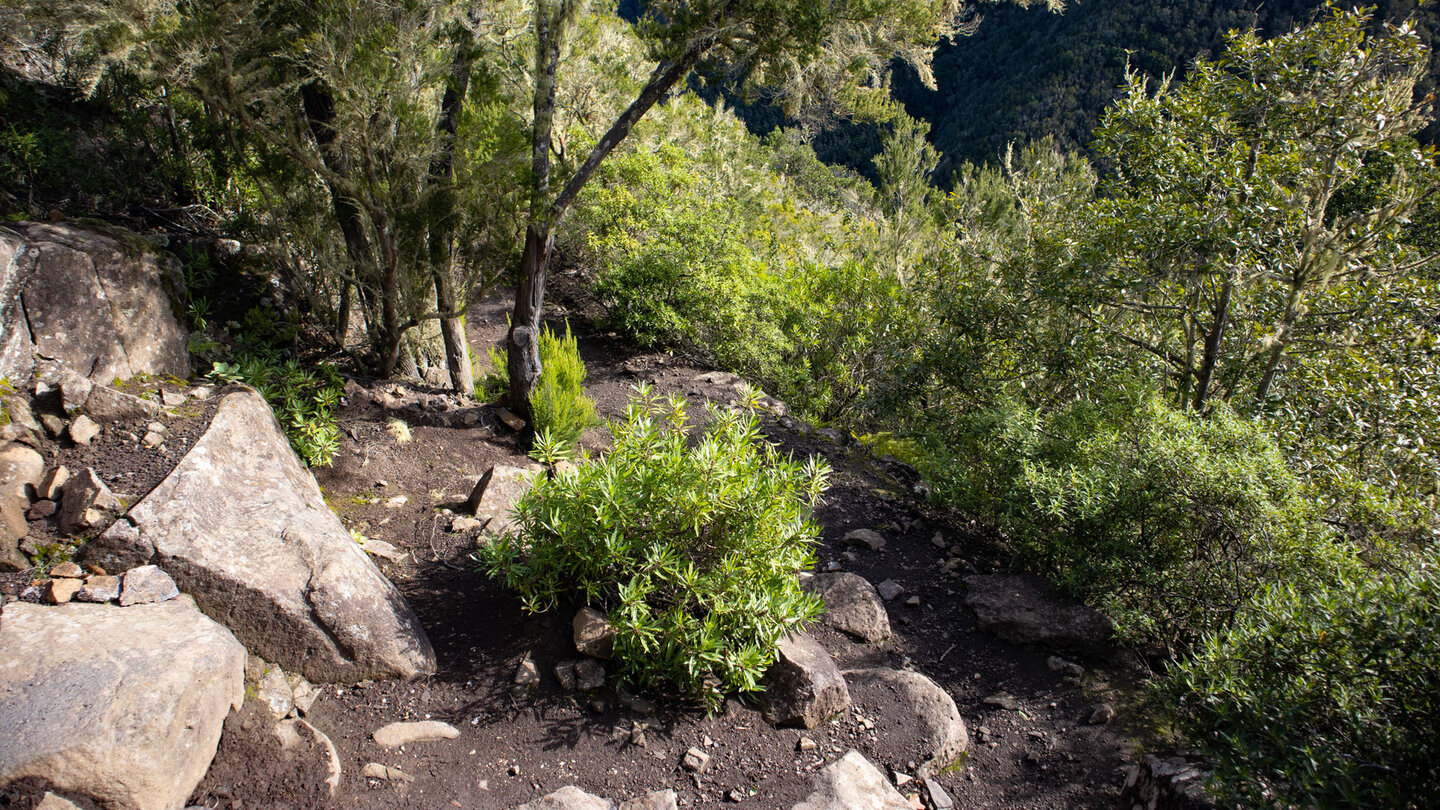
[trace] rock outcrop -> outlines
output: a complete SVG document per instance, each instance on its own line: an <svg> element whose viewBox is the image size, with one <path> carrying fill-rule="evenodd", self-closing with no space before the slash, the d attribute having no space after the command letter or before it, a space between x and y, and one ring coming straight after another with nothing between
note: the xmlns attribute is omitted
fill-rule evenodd
<svg viewBox="0 0 1440 810"><path fill-rule="evenodd" d="M29 223L0 226L0 375L21 387L33 377L55 381L62 369L71 369L96 382L106 383L140 374L189 376L187 335L176 319L163 285L164 263L137 238L127 239L94 229L66 223Z"/></svg>
<svg viewBox="0 0 1440 810"><path fill-rule="evenodd" d="M1074 600L1056 593L1052 584L1043 578L1024 574L971 575L964 580L967 587L965 601L975 612L979 628L1011 642L1086 652L1092 652L1106 644L1113 631L1111 624L1104 616Z"/></svg>
<svg viewBox="0 0 1440 810"><path fill-rule="evenodd" d="M435 670L434 651L416 616L395 587L378 570L325 503L313 476L298 460L264 399L248 388L225 395L209 427L166 479L81 553L82 560L113 572L149 563L161 567L210 616L230 628L250 652L316 682L414 676Z"/></svg>
<svg viewBox="0 0 1440 810"><path fill-rule="evenodd" d="M66 794L88 796L116 810L178 810L204 775L215 754L226 714L243 703L244 649L227 630L201 614L187 598L128 608L90 604L69 604L51 608L13 601L0 616L0 721L0 783L36 776Z"/></svg>

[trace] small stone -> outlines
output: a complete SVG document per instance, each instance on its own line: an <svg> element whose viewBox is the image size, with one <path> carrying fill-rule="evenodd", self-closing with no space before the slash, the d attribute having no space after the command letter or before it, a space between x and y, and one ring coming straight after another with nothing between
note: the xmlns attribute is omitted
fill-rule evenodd
<svg viewBox="0 0 1440 810"><path fill-rule="evenodd" d="M63 604L69 602L81 588L83 583L76 579L61 578L50 580L47 584L45 594L45 601L51 604Z"/></svg>
<svg viewBox="0 0 1440 810"><path fill-rule="evenodd" d="M682 766L688 771L695 773L703 773L708 767L710 763L710 755L698 748L694 747L690 747L683 756L682 761Z"/></svg>
<svg viewBox="0 0 1440 810"><path fill-rule="evenodd" d="M1085 670L1083 666L1066 660L1058 656L1050 656L1047 660L1047 668L1053 671L1058 672L1065 676L1078 678L1084 674Z"/></svg>
<svg viewBox="0 0 1440 810"><path fill-rule="evenodd" d="M392 509L397 509L404 506L408 501L408 497L404 495L397 495L388 499L384 504L385 508Z"/></svg>
<svg viewBox="0 0 1440 810"><path fill-rule="evenodd" d="M859 556L856 552L850 551L846 551L841 554L842 560L846 563L853 565L859 562Z"/></svg>
<svg viewBox="0 0 1440 810"><path fill-rule="evenodd" d="M629 736L629 742L638 747L646 747L647 741L644 724L636 722L632 726Z"/></svg>
<svg viewBox="0 0 1440 810"><path fill-rule="evenodd" d="M586 607L578 611L573 621L573 638L576 649L582 654L599 658L608 659L612 656L614 641L617 631L604 614L590 607Z"/></svg>
<svg viewBox="0 0 1440 810"><path fill-rule="evenodd" d="M91 467L66 482L59 515L60 529L67 533L72 533L101 528L111 522L124 508L119 500L104 483Z"/></svg>
<svg viewBox="0 0 1440 810"><path fill-rule="evenodd" d="M842 537L841 543L848 546L863 547L873 551L879 551L885 549L886 541L877 531L869 529L857 529L849 532Z"/></svg>
<svg viewBox="0 0 1440 810"><path fill-rule="evenodd" d="M843 566L840 562L832 560L826 563L825 570L828 572L838 572L843 570Z"/></svg>
<svg viewBox="0 0 1440 810"><path fill-rule="evenodd" d="M48 500L39 500L32 505L26 512L26 516L28 520L40 520L54 515L58 511L58 506L54 501Z"/></svg>
<svg viewBox="0 0 1440 810"><path fill-rule="evenodd" d="M604 665L594 659L587 658L575 663L574 670L576 681L576 688L583 691L588 691L602 687L605 682L606 673Z"/></svg>
<svg viewBox="0 0 1440 810"><path fill-rule="evenodd" d="M53 438L58 438L65 434L67 426L64 420L59 416L52 414L42 414L39 418L47 433Z"/></svg>
<svg viewBox="0 0 1440 810"><path fill-rule="evenodd" d="M360 545L363 550L369 554L393 562L401 562L408 558L408 553L385 541L372 538L366 538Z"/></svg>
<svg viewBox="0 0 1440 810"><path fill-rule="evenodd" d="M148 448L153 449L161 445L165 439L164 434L152 431L146 433L142 440L142 444Z"/></svg>
<svg viewBox="0 0 1440 810"><path fill-rule="evenodd" d="M728 791L726 795L727 800L733 803L738 803L743 801L746 795L741 791L737 789L733 789Z"/></svg>
<svg viewBox="0 0 1440 810"><path fill-rule="evenodd" d="M1107 703L1101 703L1094 707L1088 719L1089 725L1100 725L1110 723L1114 718L1116 713L1114 707Z"/></svg>
<svg viewBox="0 0 1440 810"><path fill-rule="evenodd" d="M457 739L460 735L460 731L450 724L439 721L422 721L420 722L398 722L389 724L375 731L372 735L375 742L386 748L397 748L411 743L447 739Z"/></svg>
<svg viewBox="0 0 1440 810"><path fill-rule="evenodd" d="M917 595L909 597L905 601L905 605L912 607L920 607L922 599Z"/></svg>
<svg viewBox="0 0 1440 810"><path fill-rule="evenodd" d="M179 595L178 587L169 575L153 564L132 569L124 574L122 581L122 588L119 600L121 606L167 601Z"/></svg>
<svg viewBox="0 0 1440 810"><path fill-rule="evenodd" d="M191 396L200 402L206 400L213 394L213 389L209 386L199 386L191 391Z"/></svg>
<svg viewBox="0 0 1440 810"><path fill-rule="evenodd" d="M507 770L508 774L512 776L516 776L520 775L520 768L518 764L511 764Z"/></svg>
<svg viewBox="0 0 1440 810"><path fill-rule="evenodd" d="M537 667L528 652L518 666L513 681L516 684L524 686L538 686L540 682L540 676Z"/></svg>
<svg viewBox="0 0 1440 810"><path fill-rule="evenodd" d="M152 422L147 425L147 432L163 434L167 431L166 425L160 422Z"/></svg>
<svg viewBox="0 0 1440 810"><path fill-rule="evenodd" d="M602 700L597 699L591 701L589 705L592 711L598 714L604 714L608 709L608 704Z"/></svg>
<svg viewBox="0 0 1440 810"><path fill-rule="evenodd" d="M461 534L479 531L484 525L484 521L468 516L455 516L450 523L450 531L453 533Z"/></svg>
<svg viewBox="0 0 1440 810"><path fill-rule="evenodd" d="M292 701L297 712L301 715L308 715L313 706L321 694L321 689L311 683L301 675L291 674L286 677L292 691Z"/></svg>
<svg viewBox="0 0 1440 810"><path fill-rule="evenodd" d="M88 416L82 414L73 421L68 429L71 438L77 445L88 445L100 433L101 427Z"/></svg>
<svg viewBox="0 0 1440 810"><path fill-rule="evenodd" d="M56 565L50 569L49 573L51 577L74 579L79 579L84 577L84 573L80 566L71 561L66 561Z"/></svg>
<svg viewBox="0 0 1440 810"><path fill-rule="evenodd" d="M184 404L187 398L185 394L181 392L164 391L161 395L163 406L174 408Z"/></svg>
<svg viewBox="0 0 1440 810"><path fill-rule="evenodd" d="M556 665L554 669L554 673L562 688L568 691L572 691L576 689L578 685L578 681L576 673L576 661L565 661Z"/></svg>
<svg viewBox="0 0 1440 810"><path fill-rule="evenodd" d="M97 574L86 578L76 597L79 601L99 603L104 603L119 598L121 590L121 581L120 577Z"/></svg>
<svg viewBox="0 0 1440 810"><path fill-rule="evenodd" d="M55 501L59 500L63 492L65 486L71 478L71 472L62 464L49 471L43 479L38 492L39 497L46 500Z"/></svg>
<svg viewBox="0 0 1440 810"><path fill-rule="evenodd" d="M272 666L265 673L256 686L256 694L259 701L270 713L274 719L279 720L289 715L294 706L292 689L285 678L285 674L279 666Z"/></svg>
<svg viewBox="0 0 1440 810"><path fill-rule="evenodd" d="M66 799L52 792L46 792L40 803L35 806L35 810L81 810L78 806Z"/></svg>
<svg viewBox="0 0 1440 810"><path fill-rule="evenodd" d="M511 430L518 433L524 431L527 422L506 408L501 407L496 410L497 417Z"/></svg>
<svg viewBox="0 0 1440 810"><path fill-rule="evenodd" d="M410 782L414 781L414 777L398 769L389 767L378 763L371 762L363 766L361 773L364 777L381 780Z"/></svg>
<svg viewBox="0 0 1440 810"><path fill-rule="evenodd" d="M816 742L812 739L807 737L802 737L797 741L796 750L802 752L815 750L818 747Z"/></svg>
<svg viewBox="0 0 1440 810"><path fill-rule="evenodd" d="M900 585L892 579L887 579L876 585L876 590L881 597L886 601L891 601L904 591L904 587Z"/></svg>
<svg viewBox="0 0 1440 810"><path fill-rule="evenodd" d="M1000 708L1009 711L1018 711L1020 706L1017 700L1010 694L1002 691L991 695L982 700L983 704Z"/></svg>
<svg viewBox="0 0 1440 810"><path fill-rule="evenodd" d="M913 777L901 771L894 771L892 775L894 783L897 787L901 787L913 781Z"/></svg>

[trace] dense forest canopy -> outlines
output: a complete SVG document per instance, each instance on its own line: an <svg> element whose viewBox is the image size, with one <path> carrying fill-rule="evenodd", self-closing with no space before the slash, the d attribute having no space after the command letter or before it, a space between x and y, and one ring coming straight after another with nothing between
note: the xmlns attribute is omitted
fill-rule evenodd
<svg viewBox="0 0 1440 810"><path fill-rule="evenodd" d="M202 0L111 3L1 1L6 70L0 76L0 212L9 218L90 217L160 231L180 245L231 237L259 247L233 262L287 295L222 317L214 256L181 248L192 349L218 379L250 379L272 396L306 459L323 464L333 443L326 380L282 359L302 348L366 373L428 377L532 412L537 454L551 461L576 453L571 437L590 424L574 341L544 329L546 274L565 271L596 302L601 326L741 374L807 419L850 432L925 476L935 504L992 529L1016 568L1045 575L1112 617L1123 641L1153 663L1168 721L1215 759L1221 795L1251 806L1434 806L1440 717L1440 454L1440 269L1440 170L1426 134L1433 126L1433 13L1396 2L1371 13L1309 3L1179 3L963 4L941 0L642 2L622 9L567 0L528 2ZM513 287L517 302L505 353L474 369L460 330L469 301L497 286ZM679 689L712 689L699 661L678 650ZM723 683L750 690L767 654L754 648Z"/></svg>

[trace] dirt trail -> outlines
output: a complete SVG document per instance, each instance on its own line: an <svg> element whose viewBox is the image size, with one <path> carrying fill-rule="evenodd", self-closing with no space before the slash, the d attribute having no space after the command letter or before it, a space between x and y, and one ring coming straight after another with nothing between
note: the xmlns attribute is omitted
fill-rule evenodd
<svg viewBox="0 0 1440 810"><path fill-rule="evenodd" d="M571 783L618 801L668 787L678 791L682 806L733 801L756 808L787 808L808 794L811 773L854 747L884 769L911 747L915 740L878 737L869 726L887 707L864 705L814 732L770 728L754 707L731 700L723 713L709 718L692 707L661 705L654 715L635 710L607 688L588 695L563 691L551 673L556 662L575 656L569 642L570 611L525 616L512 595L473 569L470 537L451 533L445 509L463 501L475 479L492 464L524 462L513 437L485 407L463 422L464 412L441 410L443 400L387 409L362 396L341 410L342 449L331 468L316 471L327 498L348 526L406 550L410 560L383 566L414 606L436 647L441 670L428 680L327 687L309 717L338 747L345 775L335 806L351 808L510 808ZM938 531L974 571L993 571L997 561L988 542L923 506L904 470L888 467L861 449L783 427L767 418L766 435L797 455L824 454L835 469L834 484L817 515L824 532L817 570L836 564L875 583L894 578L906 591L887 605L896 637L890 642L866 646L821 627L813 632L843 666L914 667L952 694L974 740L970 758L940 780L961 808L1097 808L1114 806L1132 731L1124 708L1111 726L1086 724L1094 703L1115 699L1104 680L1124 667L1114 661L1080 660L1088 669L1082 688L1046 668L1048 653L1015 647L976 630L973 614L963 605L960 571L941 570L949 553L931 543ZM619 417L635 383L646 380L662 393L726 401L734 390L694 379L708 370L663 354L641 352L613 335L593 333L573 322L602 416ZM314 794L269 778L265 762L227 763L248 749L236 740L221 752L215 773L245 773L250 787L223 785L231 799L216 799L209 806L312 807ZM462 729L461 738L386 752L369 738L375 729L394 720L443 719ZM469 318L472 346L478 355L503 336L505 301L493 297L474 308ZM885 550L845 556L837 541L854 528L875 528L889 539ZM516 694L511 684L517 666L528 653L545 677L536 691ZM415 777L414 782L369 781L358 774L369 761L395 767ZM699 778L680 768L681 755L692 745L708 750L714 764ZM1003 690L1017 697L1016 711L985 705L983 699ZM412 439L400 444L385 424L394 417L407 422ZM408 393L390 382L367 386L376 392ZM819 743L813 751L796 750L802 735Z"/></svg>

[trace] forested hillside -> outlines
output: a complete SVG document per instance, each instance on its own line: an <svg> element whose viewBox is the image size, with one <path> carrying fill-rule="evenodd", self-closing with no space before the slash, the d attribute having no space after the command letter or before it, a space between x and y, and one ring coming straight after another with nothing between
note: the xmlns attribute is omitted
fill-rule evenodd
<svg viewBox="0 0 1440 810"><path fill-rule="evenodd" d="M7 51L0 110L0 212L13 219L97 217L174 240L196 358L214 379L251 381L270 395L307 460L322 465L333 448L334 369L303 370L292 354L320 357L358 373L431 379L465 396L505 400L543 461L585 460L575 440L593 421L574 344L550 329L547 284L565 274L600 329L746 377L752 406L787 410L914 468L935 506L984 528L1014 569L1042 575L1110 617L1120 641L1153 666L1158 723L1214 760L1220 796L1243 806L1435 807L1440 717L1440 420L1440 165L1424 133L1434 126L1432 28L1404 26L1402 3L1375 15L1299 2L1118 2L986 4L976 32L931 50L977 21L947 0L653 0L622 15L572 0L303 2L292 0L25 3L0 2ZM629 611L636 634L666 657L623 665L709 704L758 687L775 639L813 610L790 594L806 554L779 548L771 592L736 596L779 608L731 611L744 649L720 649L712 614L615 592L603 560L566 558L567 570L513 576L532 607L572 591ZM725 532L707 491L671 529L689 542L681 556L633 554L681 583L710 568ZM646 487L671 492L683 443L632 462L639 494L594 496L649 533ZM462 329L469 305L498 288L515 300L503 345L474 363ZM204 244L233 239L251 246L231 261L267 292L239 311ZM818 498L825 475L810 469L766 486ZM495 570L530 573L529 539L504 548ZM666 418L664 404L646 401L639 436ZM746 100L743 117L717 99Z"/></svg>

